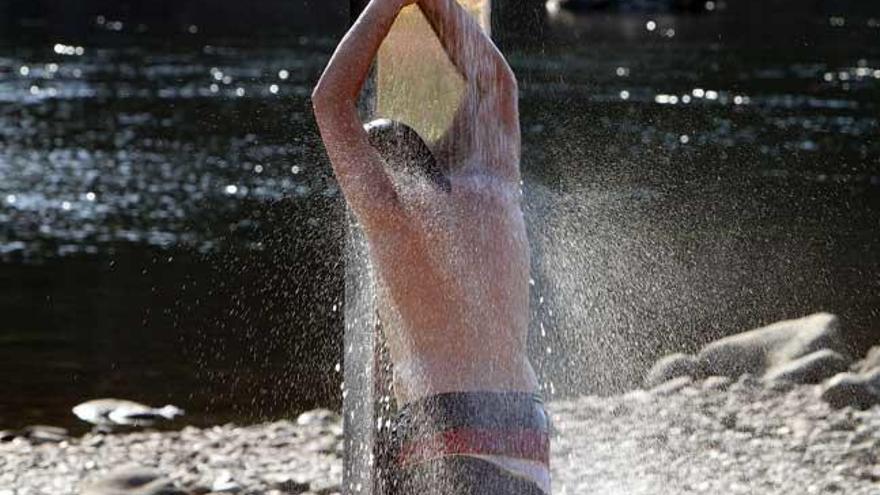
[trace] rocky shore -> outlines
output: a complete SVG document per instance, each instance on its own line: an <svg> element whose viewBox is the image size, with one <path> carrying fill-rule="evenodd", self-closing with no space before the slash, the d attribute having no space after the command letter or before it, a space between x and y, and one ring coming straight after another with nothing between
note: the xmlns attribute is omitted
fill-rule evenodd
<svg viewBox="0 0 880 495"><path fill-rule="evenodd" d="M849 408L835 409L819 399L819 386L776 383L770 386L748 374L735 382L722 377L698 381L682 380L651 392L639 391L612 398L590 397L553 404L553 413L559 433L554 440L553 473L557 495L576 494L694 494L705 493L732 494L880 494L880 407L862 411Z"/></svg>
<svg viewBox="0 0 880 495"><path fill-rule="evenodd" d="M860 361L846 355L839 321L832 315L819 314L736 335L710 344L694 355L676 355L661 359L646 378L646 388L611 397L582 397L548 404L554 425L552 466L555 494L803 494L839 493L850 495L880 494L880 361L880 348L874 348ZM188 427L176 432L142 432L123 434L88 434L81 438L67 438L58 431L34 429L17 436L8 434L0 446L0 495L136 495L230 493L271 495L292 494L331 494L340 492L342 465L342 425L337 414L319 409L294 420L247 426L227 425L204 429Z"/></svg>
<svg viewBox="0 0 880 495"><path fill-rule="evenodd" d="M340 492L342 465L342 425L338 415L329 411L319 410L303 414L295 421L283 421L247 426L226 425L203 429L188 427L176 432L142 432L119 434L91 434L59 441L19 438L0 444L0 495L153 495L223 493L262 494L269 495L310 493L323 495Z"/></svg>

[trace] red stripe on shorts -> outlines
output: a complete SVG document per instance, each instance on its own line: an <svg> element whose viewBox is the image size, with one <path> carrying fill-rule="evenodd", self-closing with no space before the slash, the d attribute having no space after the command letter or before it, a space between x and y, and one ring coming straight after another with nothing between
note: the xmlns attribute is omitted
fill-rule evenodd
<svg viewBox="0 0 880 495"><path fill-rule="evenodd" d="M441 432L426 438L406 443L401 448L397 457L398 464L402 466L418 463L449 455L463 454L480 455L499 455L539 462L549 466L549 437L547 432L533 429L513 430L501 430L466 428L459 428Z"/></svg>

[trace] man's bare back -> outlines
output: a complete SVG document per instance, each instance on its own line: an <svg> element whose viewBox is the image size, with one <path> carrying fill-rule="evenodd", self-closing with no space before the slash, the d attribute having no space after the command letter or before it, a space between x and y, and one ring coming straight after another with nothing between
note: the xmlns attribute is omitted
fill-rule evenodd
<svg viewBox="0 0 880 495"><path fill-rule="evenodd" d="M380 290L379 310L394 369L395 392L401 411L394 427L397 437L393 462L400 471L398 493L479 493L483 495L549 493L549 428L543 406L536 393L538 383L527 356L530 254L522 212L519 165L520 149L516 80L505 59L469 15L453 0L372 0L336 51L312 96L317 121L343 195L363 227ZM449 131L429 152L443 171L443 188L423 177L394 170L373 145L358 118L355 104L376 52L401 8L414 2L419 5L466 84L466 90ZM450 490L433 482L439 471L455 473L460 490Z"/></svg>
<svg viewBox="0 0 880 495"><path fill-rule="evenodd" d="M397 181L365 140L351 134L363 133L353 107L363 79L357 66L367 70L375 51L363 45L365 40L381 43L390 21L408 0L375 0L370 6L377 14L375 19L362 19L378 32L363 35L360 46L340 46L313 95L318 122L344 194L364 227L381 291L380 312L395 369L395 391L401 403L435 393L478 389L534 391L538 385L526 355L528 307L529 250L520 205L519 163L519 129L515 78L498 50L451 0L422 0L419 4L455 64L469 83L449 133L433 149L447 170L452 191L444 192L425 183Z"/></svg>
<svg viewBox="0 0 880 495"><path fill-rule="evenodd" d="M380 311L395 372L395 391L400 402L443 392L473 390L536 390L537 382L526 356L526 339L528 320L529 249L520 204L520 187L483 170L450 175L451 193L427 188L414 191L403 191L401 195L409 220L397 233L371 244L371 253L378 275L381 296Z"/></svg>

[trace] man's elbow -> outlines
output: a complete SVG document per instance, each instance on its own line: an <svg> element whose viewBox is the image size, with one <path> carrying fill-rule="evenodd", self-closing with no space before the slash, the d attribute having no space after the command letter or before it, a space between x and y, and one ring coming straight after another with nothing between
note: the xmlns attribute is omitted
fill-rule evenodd
<svg viewBox="0 0 880 495"><path fill-rule="evenodd" d="M353 103L348 102L326 93L313 93L311 101L316 123L321 130L337 128L353 119L357 119L357 110Z"/></svg>
<svg viewBox="0 0 880 495"><path fill-rule="evenodd" d="M312 93L311 98L311 102L313 110L317 123L322 127L337 117L341 112L343 104L338 97L319 84Z"/></svg>
<svg viewBox="0 0 880 495"><path fill-rule="evenodd" d="M332 96L326 87L319 81L311 93L311 100L312 106L316 113L318 113L329 106L332 101Z"/></svg>
<svg viewBox="0 0 880 495"><path fill-rule="evenodd" d="M326 73L320 77L312 92L311 97L312 104L314 108L326 107L342 103L345 93L342 86L335 75Z"/></svg>

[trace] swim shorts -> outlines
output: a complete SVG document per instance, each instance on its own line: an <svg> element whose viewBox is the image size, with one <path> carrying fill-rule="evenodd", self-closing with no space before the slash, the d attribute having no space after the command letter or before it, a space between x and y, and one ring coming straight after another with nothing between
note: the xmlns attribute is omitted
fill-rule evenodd
<svg viewBox="0 0 880 495"><path fill-rule="evenodd" d="M386 495L547 495L546 491L528 476L493 460L508 459L540 467L549 474L549 421L540 397L535 394L522 392L481 392L442 393L405 405L400 411L392 425L390 439L383 461L383 483Z"/></svg>

